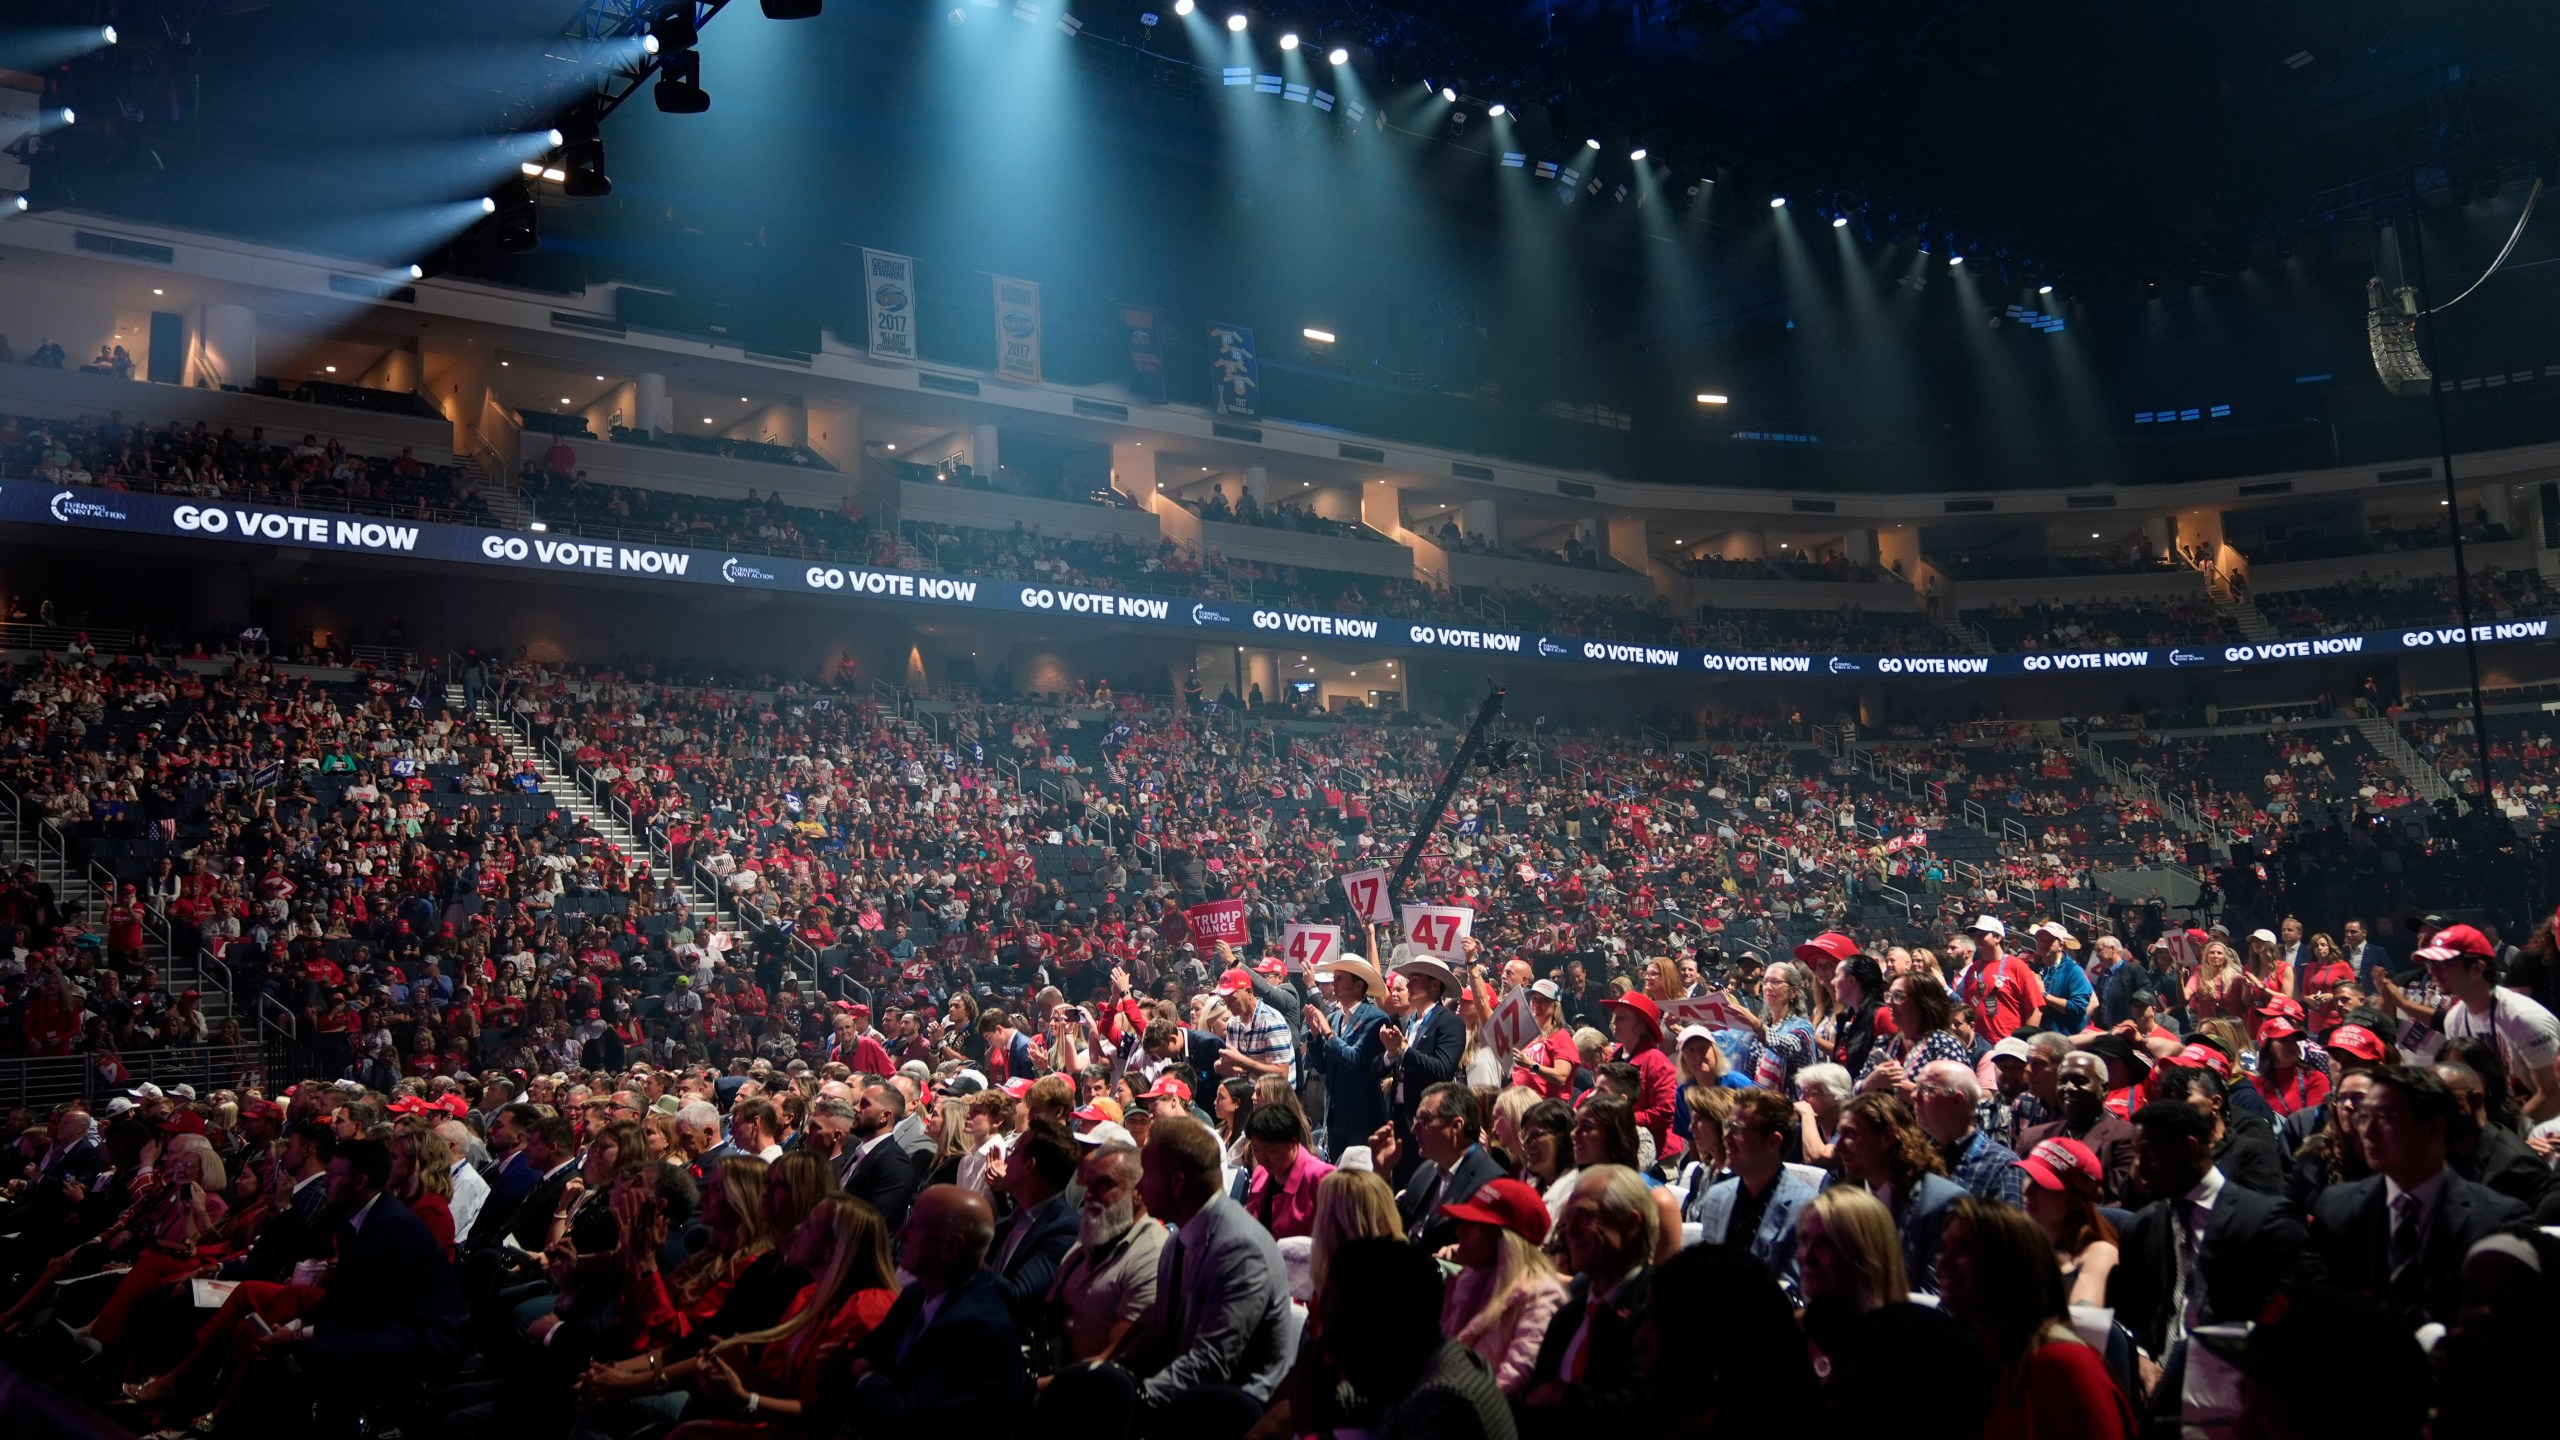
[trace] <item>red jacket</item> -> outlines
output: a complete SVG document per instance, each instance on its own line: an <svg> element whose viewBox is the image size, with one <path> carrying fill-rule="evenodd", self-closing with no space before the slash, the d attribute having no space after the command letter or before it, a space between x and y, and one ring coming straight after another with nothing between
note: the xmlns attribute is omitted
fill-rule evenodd
<svg viewBox="0 0 2560 1440"><path fill-rule="evenodd" d="M1619 1046L1617 1058L1636 1067L1640 1083L1634 1107L1636 1123L1654 1134L1657 1158L1667 1159L1683 1150L1682 1141L1670 1131L1675 1116L1679 1082L1676 1064L1657 1044L1632 1053Z"/></svg>

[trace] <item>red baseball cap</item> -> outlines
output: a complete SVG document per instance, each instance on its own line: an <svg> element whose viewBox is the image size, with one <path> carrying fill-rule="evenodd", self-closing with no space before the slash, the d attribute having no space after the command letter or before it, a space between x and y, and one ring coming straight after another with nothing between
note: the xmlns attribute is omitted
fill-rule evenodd
<svg viewBox="0 0 2560 1440"><path fill-rule="evenodd" d="M2448 960L2466 956L2495 956L2495 948L2483 933L2470 925L2451 925L2434 933L2431 945L2416 952L2417 957L2424 960Z"/></svg>
<svg viewBox="0 0 2560 1440"><path fill-rule="evenodd" d="M2039 1142L2026 1157L2015 1162L2039 1188L2058 1191L2075 1190L2094 1196L2099 1190L2105 1172L2098 1158L2089 1147L2077 1140L2058 1136Z"/></svg>
<svg viewBox="0 0 2560 1440"><path fill-rule="evenodd" d="M1842 962L1858 953L1860 947L1853 937L1834 931L1820 934L1794 948L1793 957L1811 964L1819 964L1825 961Z"/></svg>
<svg viewBox="0 0 2560 1440"><path fill-rule="evenodd" d="M2385 1044L2373 1031L2360 1025L2345 1024L2337 1027L2329 1034L2326 1042L2327 1048L2367 1062L2380 1063L2386 1056Z"/></svg>
<svg viewBox="0 0 2560 1440"><path fill-rule="evenodd" d="M2199 1043L2190 1043L2170 1059L2172 1064L2184 1068L2205 1068L2226 1079L2230 1076L2231 1066L2230 1058L2215 1046Z"/></svg>
<svg viewBox="0 0 2560 1440"><path fill-rule="evenodd" d="M1252 991L1254 983L1252 973L1244 968L1238 967L1225 970L1221 975L1215 988L1219 993L1232 993L1238 991Z"/></svg>
<svg viewBox="0 0 2560 1440"><path fill-rule="evenodd" d="M1266 977L1277 980L1286 975L1286 965L1278 956L1266 956L1252 967L1256 972Z"/></svg>
<svg viewBox="0 0 2560 1440"><path fill-rule="evenodd" d="M2259 1029L2257 1037L2260 1043L2282 1038L2298 1038L2304 1034L2302 1028L2289 1018L2279 1016L2268 1020Z"/></svg>
<svg viewBox="0 0 2560 1440"><path fill-rule="evenodd" d="M1002 1088L1006 1094L1019 1100L1028 1094L1034 1083L1029 1077L1016 1077L1006 1081Z"/></svg>
<svg viewBox="0 0 2560 1440"><path fill-rule="evenodd" d="M1539 1192L1524 1182L1508 1177L1497 1177L1479 1186L1467 1199L1441 1206L1442 1213L1454 1219L1491 1224L1515 1232L1534 1245L1544 1244L1550 1225L1550 1216Z"/></svg>
<svg viewBox="0 0 2560 1440"><path fill-rule="evenodd" d="M2258 1007L2256 1013L2263 1016L2288 1018L2298 1021L2305 1017L2306 1011L2299 1002L2290 997L2279 995L2272 995L2267 998L2266 1003Z"/></svg>
<svg viewBox="0 0 2560 1440"><path fill-rule="evenodd" d="M1148 1090L1141 1093L1138 1098L1149 1099L1170 1097L1179 1099L1187 1103L1192 1099L1191 1089L1186 1083L1171 1075L1161 1076Z"/></svg>

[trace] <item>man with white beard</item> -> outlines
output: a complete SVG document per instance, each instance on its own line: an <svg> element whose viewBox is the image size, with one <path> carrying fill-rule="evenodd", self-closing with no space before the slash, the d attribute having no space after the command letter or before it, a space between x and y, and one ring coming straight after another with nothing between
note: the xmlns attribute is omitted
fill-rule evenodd
<svg viewBox="0 0 2560 1440"><path fill-rule="evenodd" d="M1063 1259L1047 1297L1061 1315L1064 1333L1063 1363L1111 1361L1155 1302L1159 1264L1168 1233L1164 1225L1147 1215L1138 1189L1143 1167L1140 1149L1121 1132L1104 1140L1083 1159L1078 1173L1083 1190L1079 1238Z"/></svg>

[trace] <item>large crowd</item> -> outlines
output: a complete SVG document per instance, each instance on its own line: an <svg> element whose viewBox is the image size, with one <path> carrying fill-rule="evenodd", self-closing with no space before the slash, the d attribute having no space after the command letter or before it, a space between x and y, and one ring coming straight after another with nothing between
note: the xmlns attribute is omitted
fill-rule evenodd
<svg viewBox="0 0 2560 1440"><path fill-rule="evenodd" d="M1555 734L1465 781L1401 899L1463 911L1468 932L1361 923L1344 877L1392 863L1450 753L1436 727L1302 724L1146 697L881 708L836 686L718 689L600 668L292 679L247 656L219 675L94 655L37 661L15 676L0 772L77 847L138 872L96 917L72 911L25 871L1 899L0 1044L107 1067L137 1046L186 1043L181 999L157 993L140 909L229 967L234 1015L291 1015L289 1052L227 1086L121 1086L17 1116L0 1252L0 1358L169 1434L893 1435L920 1425L1089 1434L1567 1435L1600 1423L1850 1429L1883 1412L1930 1435L2124 1434L2246 1412L2379 1434L2452 1433L2527 1381L2506 1360L2553 1319L2543 1279L2560 1070L2549 925L2512 947L2491 927L2338 908L2244 932L2136 906L2107 926L2058 920L2076 888L1958 881L1933 849L1948 784L2019 789L2063 758L2015 731L1909 738L1887 752L1927 799L1863 787L1819 750L1764 734L1671 752L1618 736ZM506 735L540 740L664 856L665 874L566 819ZM2371 1359L2352 1406L2299 1346ZM720 891L735 919L713 919L676 878ZM1887 886L1937 900L1907 914L1876 902Z"/></svg>

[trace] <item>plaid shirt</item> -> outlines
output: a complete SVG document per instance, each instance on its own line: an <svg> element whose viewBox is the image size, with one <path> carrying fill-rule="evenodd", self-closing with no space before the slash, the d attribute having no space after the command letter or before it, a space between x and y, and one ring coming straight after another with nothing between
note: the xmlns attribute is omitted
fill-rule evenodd
<svg viewBox="0 0 2560 1440"><path fill-rule="evenodd" d="M2016 1165L2018 1157L2013 1151L1978 1128L1972 1132L1959 1153L1941 1145L1939 1154L1948 1162L1950 1178L1975 1197L2022 1208L2026 1175Z"/></svg>
<svg viewBox="0 0 2560 1440"><path fill-rule="evenodd" d="M1284 1067L1285 1076L1293 1087L1298 1082L1295 1046L1286 1020L1274 1006L1258 1001L1250 1017L1229 1020L1225 1028L1227 1043L1240 1054L1260 1063Z"/></svg>

